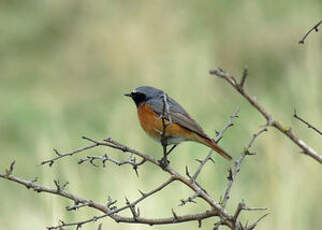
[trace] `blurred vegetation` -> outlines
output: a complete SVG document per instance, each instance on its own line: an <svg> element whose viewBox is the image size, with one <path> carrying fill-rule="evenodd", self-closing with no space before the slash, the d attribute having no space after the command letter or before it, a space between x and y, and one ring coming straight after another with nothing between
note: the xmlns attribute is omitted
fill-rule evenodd
<svg viewBox="0 0 322 230"><path fill-rule="evenodd" d="M244 65L248 66L250 72L246 87L274 116L293 128L296 133L321 154L322 138L292 118L294 108L304 117L321 129L322 121L322 77L322 32L311 34L304 45L297 44L307 30L321 18L322 5L320 0L295 1L167 1L61 1L34 1L2 0L0 4L0 138L1 154L0 169L4 170L15 158L17 175L28 178L38 176L41 183L51 186L54 178L70 181L69 191L103 203L109 195L123 203L126 194L131 200L138 196L137 188L145 191L159 184L167 176L158 169L145 165L140 170L141 175L138 179L130 168L110 165L106 168L96 168L76 163L80 156L58 162L51 168L38 166L41 161L54 155L50 150L54 147L61 151L69 151L84 144L79 137L84 135L100 139L110 136L121 142L160 158L161 147L146 136L139 127L134 104L122 94L140 85L151 85L165 90L185 107L211 135L223 126L237 106L242 110L235 126L226 133L221 145L236 158L256 130L265 122L257 112L224 82L207 73L210 68L218 66L240 77ZM254 149L258 155L246 160L233 191L228 209L233 210L242 198L249 206L265 206L272 213L259 225L258 229L319 229L322 225L322 200L321 165L300 153L299 149L285 137L272 130L257 140ZM61 219L72 221L98 214L93 211L66 212L64 207L69 203L57 197L27 191L18 185L0 180L0 221L2 229L42 229L46 226L54 225ZM178 184L174 184L160 196L148 200L145 207L140 207L143 216L170 216L172 206L179 215L203 208L201 204L184 207L173 206L184 196L190 195L190 191ZM201 184L209 184L209 191L219 199L225 188L227 171L230 163L216 157L216 166L207 166L201 177ZM187 143L179 147L170 158L172 166L183 172L185 164L192 168L198 165L193 159L204 156L209 150L199 144ZM117 224L107 218L103 225L104 229L197 229L197 223L157 227ZM102 150L121 160L122 154L106 149ZM250 213L244 218L254 220L261 213ZM205 221L203 229L210 229L214 221ZM93 229L96 225L89 226L84 229Z"/></svg>

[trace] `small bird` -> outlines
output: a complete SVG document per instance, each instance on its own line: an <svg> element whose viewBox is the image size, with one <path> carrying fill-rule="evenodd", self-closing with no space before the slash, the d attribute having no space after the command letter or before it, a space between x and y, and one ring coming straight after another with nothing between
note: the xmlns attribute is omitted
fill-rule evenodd
<svg viewBox="0 0 322 230"><path fill-rule="evenodd" d="M150 86L142 86L134 89L131 93L125 94L125 96L131 97L136 104L138 117L143 130L154 139L161 142L161 137L163 130L163 125L161 117L164 113L165 103L164 97L166 97L167 110L167 125L165 129L165 133L167 144L171 144L176 145L185 141L191 141L203 144L209 147L218 153L227 160L231 160L233 158L220 147L205 133L201 127L186 111L183 107L161 90Z"/></svg>

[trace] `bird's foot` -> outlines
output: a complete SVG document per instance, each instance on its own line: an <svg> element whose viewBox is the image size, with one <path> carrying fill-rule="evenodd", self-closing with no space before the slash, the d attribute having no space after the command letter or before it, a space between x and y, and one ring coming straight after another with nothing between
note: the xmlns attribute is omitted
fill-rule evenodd
<svg viewBox="0 0 322 230"><path fill-rule="evenodd" d="M170 162L166 157L162 157L164 158L161 158L161 160L158 160L158 161L160 165L160 166L163 170L166 169Z"/></svg>

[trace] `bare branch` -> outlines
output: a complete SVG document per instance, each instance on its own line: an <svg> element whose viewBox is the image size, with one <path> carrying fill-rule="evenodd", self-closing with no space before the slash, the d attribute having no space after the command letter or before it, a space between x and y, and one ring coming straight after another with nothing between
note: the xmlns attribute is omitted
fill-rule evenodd
<svg viewBox="0 0 322 230"><path fill-rule="evenodd" d="M223 137L224 132L226 132L226 130L234 125L233 120L234 119L239 117L239 115L238 115L240 110L238 106L235 111L229 118L229 120L223 128L223 129L218 132L217 130L216 133L216 138L214 140L217 144Z"/></svg>
<svg viewBox="0 0 322 230"><path fill-rule="evenodd" d="M252 230L256 227L259 222L267 216L270 214L268 213L267 213L262 216L257 220L250 226L246 229L248 230Z"/></svg>
<svg viewBox="0 0 322 230"><path fill-rule="evenodd" d="M251 155L249 151L249 150L257 137L263 133L267 131L267 128L263 128L253 135L253 136L247 146L241 154L238 160L236 160L234 164L234 169L230 168L229 171L228 178L227 176L228 182L227 186L222 202L222 206L225 207L230 196L231 188L237 174L239 173L241 165L243 161L247 155Z"/></svg>
<svg viewBox="0 0 322 230"><path fill-rule="evenodd" d="M56 161L60 159L68 156L72 156L77 153L82 152L87 150L98 146L97 144L93 144L93 145L86 146L82 148L78 149L68 153L60 154L55 148L54 151L56 153L57 157L47 160L41 162L41 165L45 165L47 164L51 167L54 163Z"/></svg>
<svg viewBox="0 0 322 230"><path fill-rule="evenodd" d="M311 32L314 31L318 32L319 28L319 27L322 23L322 20L320 20L317 24L312 27L304 36L298 43L300 44L304 44L305 39L306 39Z"/></svg>
<svg viewBox="0 0 322 230"><path fill-rule="evenodd" d="M90 204L88 203L76 203L73 205L67 206L66 209L68 211L75 211L83 207L86 207Z"/></svg>
<svg viewBox="0 0 322 230"><path fill-rule="evenodd" d="M48 160L43 164L54 164L52 162L77 153L83 152L91 148L101 146L112 148L129 154L129 157L124 161L120 161L113 159L106 154L101 156L89 156L85 159L81 159L79 163L88 162L95 166L95 161L102 161L103 167L107 161L120 165L124 165L128 164L134 167L137 167L145 162L149 162L161 168L171 176L168 180L149 192L143 192L139 190L141 196L134 201L130 202L127 198L124 206L117 207L111 197L108 198L107 204L100 204L91 200L80 198L69 193L65 189L68 183L63 184L55 180L56 189L47 188L47 187L35 184L36 180L29 181L12 176L13 164L7 172L7 174L0 174L0 177L22 184L38 192L43 192L52 193L66 198L73 201L74 205L66 207L67 210L77 210L83 207L93 208L103 212L103 215L95 216L89 219L70 223L62 221L56 226L48 227L48 229L59 229L67 227L74 226L78 229L88 223L94 222L102 218L109 217L118 222L142 224L155 225L178 223L190 221L197 221L200 227L203 219L218 216L221 224L233 229L236 225L234 216L230 214L206 192L206 190L200 185L195 180L200 173L201 169L191 176L186 166L186 177L181 175L176 171L168 166L164 168L161 163L153 158L148 154L143 153L120 143L110 138L108 138L103 141L99 141L86 137L82 138L92 144L69 153L61 154L56 151L56 158ZM194 202L197 197L206 202L210 207L208 211L181 216L172 211L172 216L165 218L146 218L140 216L140 209L137 208L138 204L150 196L160 191L175 181L177 181L184 184L193 191L193 195L187 198L181 200L182 205L188 202ZM222 138L223 134L228 128L232 126L232 120L239 115L237 110L230 118L228 122L220 132L217 132L217 143ZM131 210L131 216L122 216L121 213L125 210ZM211 160L211 155L203 161L199 161L203 166L207 160ZM137 163L134 156L141 158L141 162ZM241 230L241 228L236 229Z"/></svg>
<svg viewBox="0 0 322 230"><path fill-rule="evenodd" d="M210 74L215 75L225 80L245 98L251 105L259 111L266 120L267 124L265 125L270 126L271 126L275 128L285 135L303 150L303 153L319 162L321 165L322 163L322 156L320 155L303 141L294 134L291 128L283 126L280 121L274 120L273 120L272 116L253 98L249 96L249 94L241 87L240 86L235 79L235 78L226 72L219 68L217 69L210 70Z"/></svg>
<svg viewBox="0 0 322 230"><path fill-rule="evenodd" d="M88 204L89 207L93 208L105 213L108 211L107 207L98 203L89 200L81 197L76 196L66 191L65 188L66 187L68 183L62 184L56 180L55 181L56 188L51 188L37 184L36 183L35 179L31 180L22 179L13 175L9 175L3 174L0 173L0 178L3 178L16 183L26 186L27 188L39 193L42 192L54 194L59 196L64 197L75 202L75 203L82 204Z"/></svg>
<svg viewBox="0 0 322 230"><path fill-rule="evenodd" d="M318 129L309 123L299 116L297 114L295 109L294 111L294 116L293 114L294 118L295 118L307 125L307 127L312 129L319 134L322 135L322 132Z"/></svg>
<svg viewBox="0 0 322 230"><path fill-rule="evenodd" d="M241 212L241 211L245 210L246 211L263 211L267 210L267 208L255 207L247 207L245 203L243 202L245 201L242 201L239 203L234 215L234 220L235 218L236 222L239 215Z"/></svg>
<svg viewBox="0 0 322 230"><path fill-rule="evenodd" d="M0 177L22 184L35 190L34 191L51 193L68 198L76 203L83 203L88 204L88 207L92 207L106 213L101 218L108 216L119 222L137 223L158 224L164 224L168 223L189 221L196 220L213 216L220 216L225 219L225 224L228 226L233 226L232 216L225 210L203 189L198 184L183 176L171 168L169 166L163 170L171 175L170 179L160 187L164 187L173 181L179 181L184 184L195 192L199 194L199 197L208 203L213 211L192 215L178 217L178 220L174 220L173 217L162 219L147 219L139 216L136 221L131 217L124 217L113 215L117 213L129 208L131 206L127 205L110 211L106 205L99 204L89 200L75 196L67 192L63 189L52 189L42 186L34 184L33 182L11 176L0 175ZM109 138L102 142L83 137L92 142L97 146L105 146L120 150L123 152L128 152L138 156L153 164L160 166L159 162L151 157L152 156L140 152L127 146L121 144ZM148 193L143 193L146 195L131 203L131 205L135 205L142 200L160 190L158 187L157 189ZM65 224L64 225L60 224L56 229L59 227L70 226L80 226L91 221L87 220L81 222ZM97 217L95 217L92 221L97 220ZM51 227L52 229L56 228Z"/></svg>
<svg viewBox="0 0 322 230"><path fill-rule="evenodd" d="M180 201L182 202L178 205L181 206L183 206L187 204L188 203L196 203L195 199L200 196L199 195L198 193L194 193L194 194L185 199L181 199Z"/></svg>
<svg viewBox="0 0 322 230"><path fill-rule="evenodd" d="M224 132L226 132L228 128L232 127L234 124L233 125L233 120L234 118L238 118L239 108L237 108L233 114L229 117L229 120L223 128L223 129L218 132L217 130L216 133L216 137L214 140L217 144L223 137ZM200 173L202 169L209 160L213 161L212 157L211 157L214 151L211 149L208 154L204 160L198 160L198 161L200 164L198 168L196 170L193 176L192 175L193 180L196 180Z"/></svg>
<svg viewBox="0 0 322 230"><path fill-rule="evenodd" d="M92 165L96 167L98 167L99 166L94 163L95 160L99 160L103 162L102 163L103 167L106 167L106 162L108 161L113 163L119 166L125 165L127 164L132 166L136 173L137 176L138 174L138 167L144 164L146 161L147 160L143 159L138 163L136 163L136 159L137 158L133 157L133 153L131 153L127 160L122 161L118 161L118 160L112 158L106 154L105 154L102 156L87 156L87 158L79 160L78 164L81 164L85 162L89 162Z"/></svg>

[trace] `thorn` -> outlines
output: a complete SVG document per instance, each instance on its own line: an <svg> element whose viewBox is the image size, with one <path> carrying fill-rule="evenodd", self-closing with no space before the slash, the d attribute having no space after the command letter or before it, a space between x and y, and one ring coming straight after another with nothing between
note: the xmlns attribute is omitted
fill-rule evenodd
<svg viewBox="0 0 322 230"><path fill-rule="evenodd" d="M252 156L257 154L255 153L257 152L250 152L247 150L245 154L246 155Z"/></svg>
<svg viewBox="0 0 322 230"><path fill-rule="evenodd" d="M233 181L234 178L233 173L231 167L228 171L229 173L227 179L231 181Z"/></svg>
<svg viewBox="0 0 322 230"><path fill-rule="evenodd" d="M60 220L58 221L62 224L60 225L65 225L65 222L62 220Z"/></svg>
<svg viewBox="0 0 322 230"><path fill-rule="evenodd" d="M95 167L100 167L98 165L94 163L95 158L88 156L86 157L91 160L88 161Z"/></svg>
<svg viewBox="0 0 322 230"><path fill-rule="evenodd" d="M108 200L107 206L109 209L113 209L117 207L116 206L112 207L111 206L117 203L117 200L115 200L113 201L111 197L112 196L108 196L107 202Z"/></svg>
<svg viewBox="0 0 322 230"><path fill-rule="evenodd" d="M203 161L199 159L195 159L195 161L199 162L201 165Z"/></svg>
<svg viewBox="0 0 322 230"><path fill-rule="evenodd" d="M78 162L79 165L85 162L85 160L84 159L80 159Z"/></svg>
<svg viewBox="0 0 322 230"><path fill-rule="evenodd" d="M109 137L103 140L106 142L109 142L113 140L111 139L113 138Z"/></svg>
<svg viewBox="0 0 322 230"><path fill-rule="evenodd" d="M138 168L138 166L137 165L133 165L133 169L135 172L137 177L139 177Z"/></svg>
<svg viewBox="0 0 322 230"><path fill-rule="evenodd" d="M244 69L241 81L239 85L240 88L243 88L245 82L248 75L248 69L246 65L244 68Z"/></svg>
<svg viewBox="0 0 322 230"><path fill-rule="evenodd" d="M211 157L208 159L215 164L215 162L213 158Z"/></svg>
<svg viewBox="0 0 322 230"><path fill-rule="evenodd" d="M34 183L38 181L38 177L36 177L29 182Z"/></svg>
<svg viewBox="0 0 322 230"><path fill-rule="evenodd" d="M174 220L177 220L178 218L178 217L174 211L173 207L171 210L172 210L172 213L174 217Z"/></svg>
<svg viewBox="0 0 322 230"><path fill-rule="evenodd" d="M247 230L253 230L260 221L270 214L271 213L267 213L265 214L258 219L257 221L247 228Z"/></svg>
<svg viewBox="0 0 322 230"><path fill-rule="evenodd" d="M64 183L66 184L61 185L59 181L60 180L54 180L54 183L57 189L57 192L60 192L64 190L69 183L69 182Z"/></svg>
<svg viewBox="0 0 322 230"><path fill-rule="evenodd" d="M143 196L141 197L145 197L146 195L144 192L139 189L138 188L139 193Z"/></svg>
<svg viewBox="0 0 322 230"><path fill-rule="evenodd" d="M63 155L59 153L57 149L54 148L53 150L56 154L57 156L61 156Z"/></svg>
<svg viewBox="0 0 322 230"><path fill-rule="evenodd" d="M127 197L125 197L126 204L129 205L130 203Z"/></svg>
<svg viewBox="0 0 322 230"><path fill-rule="evenodd" d="M11 175L14 169L15 161L15 159L10 165L9 169L6 169L6 175L7 177Z"/></svg>
<svg viewBox="0 0 322 230"><path fill-rule="evenodd" d="M188 166L185 167L186 174L190 179L191 177L189 171Z"/></svg>
<svg viewBox="0 0 322 230"><path fill-rule="evenodd" d="M198 228L201 228L202 226L202 219L199 219L198 222Z"/></svg>

